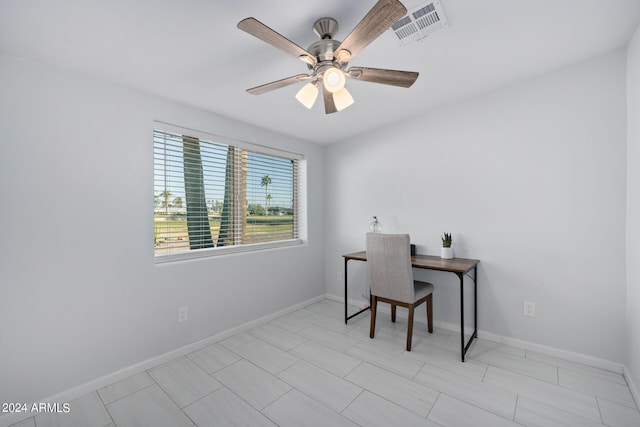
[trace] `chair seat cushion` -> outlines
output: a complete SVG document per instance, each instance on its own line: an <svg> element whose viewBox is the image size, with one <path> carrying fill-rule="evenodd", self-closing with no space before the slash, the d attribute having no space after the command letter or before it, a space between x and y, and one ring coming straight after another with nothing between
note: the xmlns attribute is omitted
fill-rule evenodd
<svg viewBox="0 0 640 427"><path fill-rule="evenodd" d="M414 280L415 298L415 302L427 296L428 295L433 293L435 287L431 283Z"/></svg>

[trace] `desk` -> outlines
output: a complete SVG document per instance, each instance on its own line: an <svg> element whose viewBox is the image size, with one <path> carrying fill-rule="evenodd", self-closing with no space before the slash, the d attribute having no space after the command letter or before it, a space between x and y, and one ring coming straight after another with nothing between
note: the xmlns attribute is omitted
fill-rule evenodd
<svg viewBox="0 0 640 427"><path fill-rule="evenodd" d="M477 336L477 265L480 260L458 258L448 259L443 259L437 256L421 255L415 255L411 257L412 265L415 268L444 271L456 274L459 279L460 287L460 322L461 344L461 361L465 362L465 356L472 342ZM464 276L468 274L473 269L474 301L474 332L465 344L464 331ZM347 324L348 320L371 308L368 306L349 317L348 314L347 282L348 278L347 269L348 261L352 260L363 261L367 260L365 251L361 251L342 256L345 260L344 271L345 313L345 324Z"/></svg>

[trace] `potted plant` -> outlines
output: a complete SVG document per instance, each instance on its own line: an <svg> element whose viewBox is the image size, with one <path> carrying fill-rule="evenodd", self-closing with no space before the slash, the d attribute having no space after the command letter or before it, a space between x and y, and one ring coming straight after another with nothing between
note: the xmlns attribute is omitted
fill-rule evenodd
<svg viewBox="0 0 640 427"><path fill-rule="evenodd" d="M442 239L441 258L446 259L452 259L453 257L453 250L451 246L452 244L452 235L451 233L447 233L445 232L443 236L440 238Z"/></svg>

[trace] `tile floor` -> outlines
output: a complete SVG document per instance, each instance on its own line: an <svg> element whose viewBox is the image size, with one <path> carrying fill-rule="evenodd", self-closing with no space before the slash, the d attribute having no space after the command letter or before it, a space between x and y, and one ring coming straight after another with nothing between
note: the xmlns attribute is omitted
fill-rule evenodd
<svg viewBox="0 0 640 427"><path fill-rule="evenodd" d="M422 324L416 324L412 352L404 352L406 319L391 324L390 316L380 315L375 340L368 339L369 316L366 312L344 325L342 304L324 300L300 310L104 388L71 402L71 413L58 415L42 414L15 425L21 427L63 426L67 427L144 426L156 427L203 426L494 426L640 426L640 414L622 375L517 348L478 339L473 346L466 363L459 362L459 333L438 329L430 336Z"/></svg>

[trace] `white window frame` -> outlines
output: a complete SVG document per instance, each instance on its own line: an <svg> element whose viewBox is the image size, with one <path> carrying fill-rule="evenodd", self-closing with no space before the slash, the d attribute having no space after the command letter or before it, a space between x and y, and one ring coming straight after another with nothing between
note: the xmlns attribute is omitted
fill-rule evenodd
<svg viewBox="0 0 640 427"><path fill-rule="evenodd" d="M307 199L306 190L306 158L301 154L252 143L214 134L209 132L179 126L160 121L154 121L152 133L157 130L183 135L236 147L256 153L295 160L293 192L294 190L294 232L295 238L268 242L243 244L236 244L228 246L191 250L191 249L180 252L157 254L154 246L154 258L156 264L224 255L295 246L303 244L306 240L307 221L306 210ZM236 175L234 187L237 188L241 185L239 175Z"/></svg>

